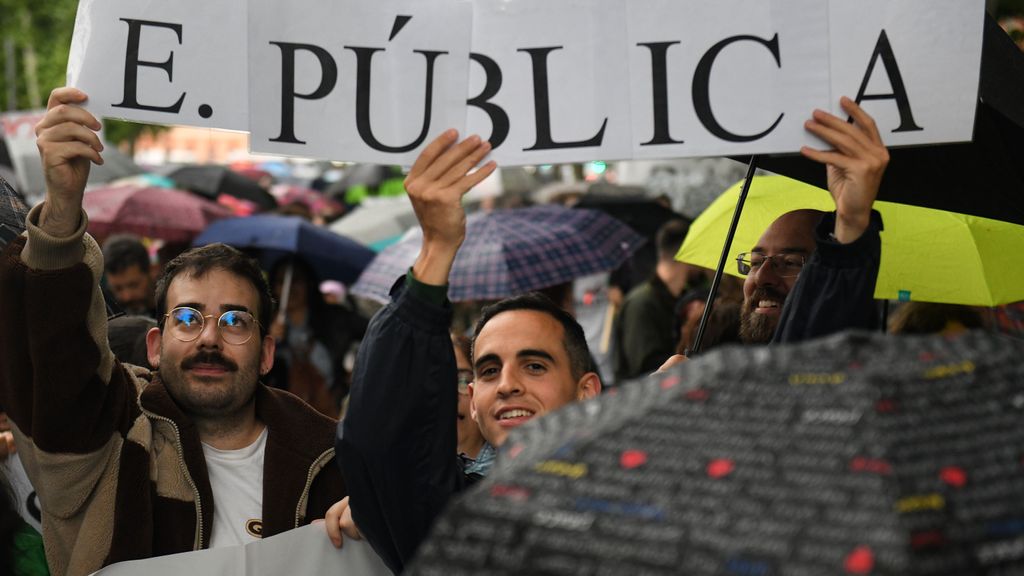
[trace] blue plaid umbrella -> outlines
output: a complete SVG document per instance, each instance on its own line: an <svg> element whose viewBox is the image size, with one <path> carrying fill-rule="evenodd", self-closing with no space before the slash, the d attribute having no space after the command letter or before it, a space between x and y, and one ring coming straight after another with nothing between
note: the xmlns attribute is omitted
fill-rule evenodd
<svg viewBox="0 0 1024 576"><path fill-rule="evenodd" d="M257 251L263 265L269 270L277 259L286 255L298 255L310 264L322 280L332 279L348 284L354 281L373 258L374 252L355 241L316 226L297 216L258 215L249 217L225 219L213 223L193 241L193 245L198 246L221 242L239 249Z"/></svg>
<svg viewBox="0 0 1024 576"><path fill-rule="evenodd" d="M449 298L454 301L499 299L567 282L579 277L616 268L645 241L626 225L599 211L547 205L474 214L468 217L466 239L454 263L450 276ZM416 227L398 242L378 254L353 287L352 293L382 302L388 302L388 293L395 280L413 265L422 243L422 231Z"/></svg>

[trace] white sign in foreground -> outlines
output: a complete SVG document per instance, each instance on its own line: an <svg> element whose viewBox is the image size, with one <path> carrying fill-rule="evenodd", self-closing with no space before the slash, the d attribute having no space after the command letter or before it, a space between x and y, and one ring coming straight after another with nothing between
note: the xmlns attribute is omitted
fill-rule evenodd
<svg viewBox="0 0 1024 576"><path fill-rule="evenodd" d="M391 576L390 572L366 541L346 540L340 550L333 548L322 525L310 525L241 546L232 546L164 556L143 560L121 562L95 572L92 576L178 576L184 574L191 576L277 576L287 574L317 574L373 576Z"/></svg>
<svg viewBox="0 0 1024 576"><path fill-rule="evenodd" d="M461 0L254 0L142 2L135 0L83 0L80 4L68 74L69 83L90 94L89 108L96 114L152 123L179 124L250 131L255 152L408 165L431 139L449 127L490 138L493 158L506 165L606 159L683 157L797 152L802 145L821 146L802 126L816 107L841 114L838 103L843 94L860 102L877 120L887 146L896 146L971 140L980 69L984 0L504 0L484 2Z"/></svg>

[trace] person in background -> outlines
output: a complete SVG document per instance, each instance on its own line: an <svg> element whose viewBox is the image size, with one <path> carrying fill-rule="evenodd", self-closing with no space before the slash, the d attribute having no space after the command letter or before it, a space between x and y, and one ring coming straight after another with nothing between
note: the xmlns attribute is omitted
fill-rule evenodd
<svg viewBox="0 0 1024 576"><path fill-rule="evenodd" d="M155 280L148 250L138 237L128 234L110 236L103 244L104 269L106 282L117 302L126 313L132 315L141 315L155 318L155 303L154 298Z"/></svg>
<svg viewBox="0 0 1024 576"><path fill-rule="evenodd" d="M984 328L984 322L982 317L975 308L960 305L920 302L908 302L901 305L890 318L888 326L889 333L896 334L953 334L964 331Z"/></svg>
<svg viewBox="0 0 1024 576"><path fill-rule="evenodd" d="M141 316L118 316L108 320L108 341L114 355L123 363L139 366L149 367L146 338L149 331L157 326L157 322L149 317Z"/></svg>
<svg viewBox="0 0 1024 576"><path fill-rule="evenodd" d="M675 352L678 334L674 327L676 301L685 290L698 282L703 274L699 268L676 260L675 256L686 237L689 227L684 220L673 220L663 224L656 235L657 253L657 263L653 275L646 281L631 290L623 302L614 325L612 347L615 378L618 383L651 373Z"/></svg>
<svg viewBox="0 0 1024 576"><path fill-rule="evenodd" d="M320 291L320 280L305 260L297 257L289 257L279 261L273 268L270 275L273 294L278 306L269 331L276 341L275 365L266 378L267 384L296 394L323 414L337 418L341 401L348 394L349 376L344 363L345 356L352 344L360 338L365 330L366 321L344 306L328 304ZM291 285L286 291L285 284L290 276Z"/></svg>
<svg viewBox="0 0 1024 576"><path fill-rule="evenodd" d="M50 574L46 561L44 550L44 543L41 535L24 521L15 507L4 471L0 468L0 574L15 576L46 576ZM4 448L0 445L0 461L7 456L3 452Z"/></svg>
<svg viewBox="0 0 1024 576"><path fill-rule="evenodd" d="M486 445L477 422L472 418L469 386L473 381L474 376L472 365L470 361L471 351L471 340L465 336L452 334L452 341L454 348L458 380L457 445L457 453L468 460L476 461L481 451Z"/></svg>

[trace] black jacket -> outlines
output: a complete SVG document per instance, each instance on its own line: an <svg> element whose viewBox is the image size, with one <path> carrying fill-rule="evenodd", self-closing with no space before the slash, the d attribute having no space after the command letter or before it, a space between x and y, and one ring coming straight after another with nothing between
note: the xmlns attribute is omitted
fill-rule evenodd
<svg viewBox="0 0 1024 576"><path fill-rule="evenodd" d="M449 334L452 311L447 301L442 307L418 296L402 280L392 290L392 302L374 316L362 341L353 374L353 383L346 417L340 425L336 446L349 491L353 520L391 570L400 573L453 493L468 484L457 455L457 375L453 347Z"/></svg>
<svg viewBox="0 0 1024 576"><path fill-rule="evenodd" d="M877 330L879 326L879 315L874 299L874 294L881 256L881 241L879 233L883 228L881 216L877 211L872 211L870 224L860 238L849 244L840 244L830 237L835 225L835 213L827 213L816 228L816 249L803 269L797 282L787 298L772 343L788 343L809 340L849 329Z"/></svg>

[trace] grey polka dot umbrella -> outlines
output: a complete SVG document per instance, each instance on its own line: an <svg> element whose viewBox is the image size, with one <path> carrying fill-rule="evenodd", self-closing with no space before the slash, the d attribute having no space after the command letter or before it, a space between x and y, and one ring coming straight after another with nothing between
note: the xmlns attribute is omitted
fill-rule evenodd
<svg viewBox="0 0 1024 576"><path fill-rule="evenodd" d="M1024 342L973 332L958 338L897 338L874 334L844 334L801 346L721 349L672 371L623 387L614 395L571 406L521 429L506 442L492 475L450 506L421 548L409 572L419 575L492 574L744 574L1020 574L1024 563Z"/></svg>

